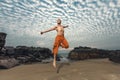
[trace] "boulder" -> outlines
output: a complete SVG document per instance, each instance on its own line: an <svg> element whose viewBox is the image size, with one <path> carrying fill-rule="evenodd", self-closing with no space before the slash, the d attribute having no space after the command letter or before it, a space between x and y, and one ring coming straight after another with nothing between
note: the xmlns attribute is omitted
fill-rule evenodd
<svg viewBox="0 0 120 80"><path fill-rule="evenodd" d="M70 52L68 55L68 58L72 60L82 60L87 59L100 58L104 58L108 57L109 53L109 51L107 50L98 49L94 48L87 47L83 47L79 46L81 47L76 47L71 51Z"/></svg>
<svg viewBox="0 0 120 80"><path fill-rule="evenodd" d="M8 34L1 32L0 33L0 52L3 47L4 47L5 43L6 35Z"/></svg>
<svg viewBox="0 0 120 80"><path fill-rule="evenodd" d="M115 50L117 51L112 51L109 55L109 60L113 62L120 63L120 50Z"/></svg>
<svg viewBox="0 0 120 80"><path fill-rule="evenodd" d="M19 64L18 60L17 60L14 58L9 58L5 59L0 59L0 68L4 69L8 69L18 65Z"/></svg>

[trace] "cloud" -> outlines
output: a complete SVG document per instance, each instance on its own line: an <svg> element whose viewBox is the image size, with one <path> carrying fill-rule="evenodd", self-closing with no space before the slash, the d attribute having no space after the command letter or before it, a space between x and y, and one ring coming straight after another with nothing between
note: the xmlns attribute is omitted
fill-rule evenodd
<svg viewBox="0 0 120 80"><path fill-rule="evenodd" d="M7 39L7 44L5 45L11 45L15 46L21 44L25 45L44 46L48 47L52 49L53 43L54 43L54 39L56 35L56 31L53 31L49 33L47 33L41 36L39 32L50 28L56 25L56 22L57 18L62 18L62 24L65 25L70 25L68 26L70 27L65 29L65 36L68 41L69 41L70 47L71 48L81 45L89 46L93 46L101 48L113 48L120 47L118 43L120 43L119 41L116 42L117 39L119 39L120 31L120 1L118 0L73 0L52 0L26 0L20 1L22 0L1 0L0 3L0 31L5 32L8 34ZM116 44L116 46L113 44L110 44L106 43L110 41L107 39L111 39L111 43L113 43L112 42ZM104 45L99 45L101 44L106 44ZM115 38L110 38L113 37Z"/></svg>
<svg viewBox="0 0 120 80"><path fill-rule="evenodd" d="M41 41L37 41L36 44L38 46L46 46L45 42Z"/></svg>

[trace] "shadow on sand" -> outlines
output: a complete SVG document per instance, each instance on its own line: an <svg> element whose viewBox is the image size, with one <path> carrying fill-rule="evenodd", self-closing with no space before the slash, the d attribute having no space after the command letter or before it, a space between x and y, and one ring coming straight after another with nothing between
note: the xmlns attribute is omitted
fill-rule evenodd
<svg viewBox="0 0 120 80"><path fill-rule="evenodd" d="M66 65L69 66L71 64L69 63L60 63L60 64L57 69L57 73L59 73L62 68Z"/></svg>

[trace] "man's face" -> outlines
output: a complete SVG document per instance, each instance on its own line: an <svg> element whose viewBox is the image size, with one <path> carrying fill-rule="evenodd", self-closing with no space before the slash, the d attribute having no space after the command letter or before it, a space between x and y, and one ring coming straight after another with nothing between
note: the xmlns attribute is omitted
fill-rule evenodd
<svg viewBox="0 0 120 80"><path fill-rule="evenodd" d="M61 20L59 18L57 21L57 24L61 24Z"/></svg>

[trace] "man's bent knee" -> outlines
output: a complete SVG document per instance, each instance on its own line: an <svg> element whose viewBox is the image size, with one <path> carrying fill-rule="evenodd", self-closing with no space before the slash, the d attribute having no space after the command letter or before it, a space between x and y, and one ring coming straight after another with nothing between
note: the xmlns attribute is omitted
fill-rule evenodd
<svg viewBox="0 0 120 80"><path fill-rule="evenodd" d="M67 48L65 49L69 48L69 45L68 45L64 47Z"/></svg>

